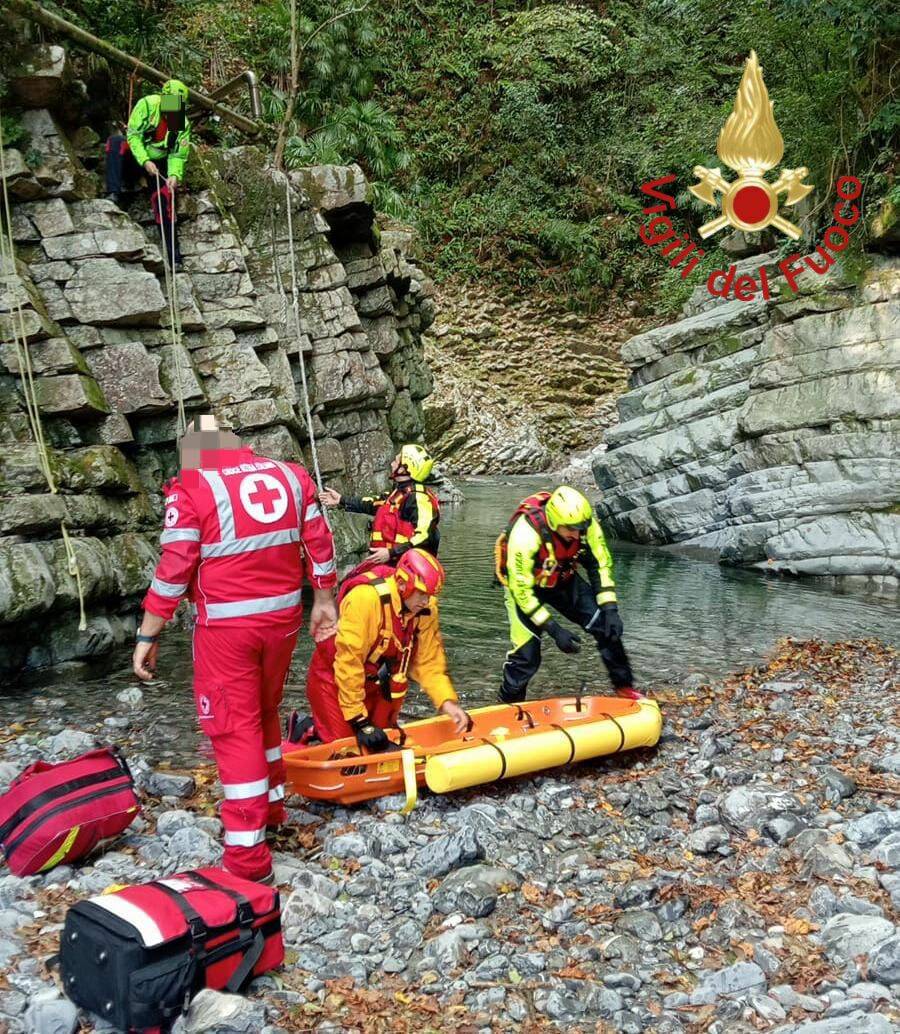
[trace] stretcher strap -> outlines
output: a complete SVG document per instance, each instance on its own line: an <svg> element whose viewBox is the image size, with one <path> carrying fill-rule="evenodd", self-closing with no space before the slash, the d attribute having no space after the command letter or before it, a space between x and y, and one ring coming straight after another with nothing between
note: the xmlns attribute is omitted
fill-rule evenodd
<svg viewBox="0 0 900 1034"><path fill-rule="evenodd" d="M576 750L576 746L574 741L568 731L557 724L551 725L551 727L561 732L567 739L570 745L570 757L562 764L567 764L571 763L575 756Z"/></svg>
<svg viewBox="0 0 900 1034"><path fill-rule="evenodd" d="M415 767L415 752L411 749L404 749L401 753L401 761L406 801L400 812L405 815L409 814L416 805L418 789Z"/></svg>
<svg viewBox="0 0 900 1034"><path fill-rule="evenodd" d="M527 721L530 729L535 728L535 722L530 712L525 711L521 705L516 705L517 712L516 716L518 721Z"/></svg>
<svg viewBox="0 0 900 1034"><path fill-rule="evenodd" d="M619 732L620 736L620 741L619 745L613 753L618 753L625 747L625 731L615 717L607 713L601 713L603 717L607 718L615 725Z"/></svg>
<svg viewBox="0 0 900 1034"><path fill-rule="evenodd" d="M481 741L487 745L495 749L501 758L501 770L497 778L503 779L505 775L507 767L507 760L503 751L499 746L489 739L486 738Z"/></svg>

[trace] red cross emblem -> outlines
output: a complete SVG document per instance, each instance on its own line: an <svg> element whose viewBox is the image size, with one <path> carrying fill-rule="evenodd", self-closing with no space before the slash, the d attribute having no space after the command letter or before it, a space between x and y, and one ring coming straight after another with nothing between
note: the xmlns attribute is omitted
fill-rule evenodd
<svg viewBox="0 0 900 1034"><path fill-rule="evenodd" d="M286 489L276 477L266 473L256 473L243 478L239 491L241 502L247 513L256 521L266 524L272 523L283 517L287 509L288 497Z"/></svg>

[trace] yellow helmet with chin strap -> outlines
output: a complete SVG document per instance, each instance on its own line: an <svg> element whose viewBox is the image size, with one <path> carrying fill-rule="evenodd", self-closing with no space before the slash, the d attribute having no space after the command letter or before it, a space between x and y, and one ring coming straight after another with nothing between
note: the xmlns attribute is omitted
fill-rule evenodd
<svg viewBox="0 0 900 1034"><path fill-rule="evenodd" d="M400 466L405 469L408 474L414 481L421 482L425 481L432 471L434 464L434 460L422 445L414 444L406 444L401 447L398 456Z"/></svg>
<svg viewBox="0 0 900 1034"><path fill-rule="evenodd" d="M551 530L555 531L562 526L574 528L583 531L587 529L593 517L593 510L590 502L581 492L569 486L560 486L552 493L547 501L545 511L547 522Z"/></svg>
<svg viewBox="0 0 900 1034"><path fill-rule="evenodd" d="M161 91L162 95L174 95L179 97L186 103L189 96L189 89L182 81L175 79L169 79L163 85Z"/></svg>

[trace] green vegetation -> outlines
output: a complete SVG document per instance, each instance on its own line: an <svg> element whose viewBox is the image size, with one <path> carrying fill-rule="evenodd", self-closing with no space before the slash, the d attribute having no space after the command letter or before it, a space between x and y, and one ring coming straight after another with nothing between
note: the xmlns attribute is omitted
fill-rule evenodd
<svg viewBox="0 0 900 1034"><path fill-rule="evenodd" d="M900 89L897 74L900 10L894 0L753 0L726 6L715 0L622 0L540 3L523 0L297 0L302 91L284 155L288 164L359 161L375 184L377 205L417 223L435 271L518 289L554 291L575 307L596 308L613 292L665 309L680 300L686 286L636 234L642 218L639 183L671 172L677 175L679 217L687 231L712 214L687 191L694 164L719 165L714 149L751 49L757 50L785 144L784 167L807 166L814 185L811 218L820 230L829 224L836 177L851 171L865 183L864 213L873 216L885 196L896 195L896 141L900 124ZM290 0L155 0L71 0L62 10L125 49L194 82L215 85L246 66L256 70L265 85L266 119L276 127L285 109L290 75Z"/></svg>

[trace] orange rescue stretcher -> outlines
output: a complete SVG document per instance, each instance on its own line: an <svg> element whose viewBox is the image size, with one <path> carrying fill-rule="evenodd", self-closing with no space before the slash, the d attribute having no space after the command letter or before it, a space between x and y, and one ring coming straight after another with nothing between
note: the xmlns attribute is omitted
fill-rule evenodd
<svg viewBox="0 0 900 1034"><path fill-rule="evenodd" d="M662 719L658 704L653 700L581 695L530 701L519 705L494 705L470 710L470 727L462 737L455 732L450 718L442 715L405 724L400 729L386 730L397 749L384 753L361 755L353 737L301 748L287 742L283 746L288 788L308 798L348 804L405 792L407 813L415 804L419 787L426 786L435 793L444 793L635 748L654 746L660 738Z"/></svg>

